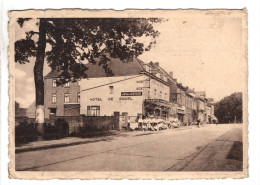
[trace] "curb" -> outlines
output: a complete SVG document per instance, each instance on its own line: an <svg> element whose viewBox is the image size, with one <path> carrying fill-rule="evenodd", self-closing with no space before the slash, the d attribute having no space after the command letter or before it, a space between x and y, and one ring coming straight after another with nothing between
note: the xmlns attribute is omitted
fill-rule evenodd
<svg viewBox="0 0 260 185"><path fill-rule="evenodd" d="M36 147L28 148L16 148L15 150L15 154L26 152L32 151L45 150L55 148L65 147L70 146L84 144L96 142L102 141L104 139L99 139L101 140L96 140L90 141L92 140L86 141L81 141L70 143L65 143L50 145Z"/></svg>

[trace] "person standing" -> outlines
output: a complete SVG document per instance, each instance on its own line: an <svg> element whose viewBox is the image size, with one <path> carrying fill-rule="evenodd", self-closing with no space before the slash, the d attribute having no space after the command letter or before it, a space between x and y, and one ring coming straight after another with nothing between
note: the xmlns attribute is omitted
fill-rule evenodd
<svg viewBox="0 0 260 185"><path fill-rule="evenodd" d="M200 124L201 120L199 119L198 118L197 123L198 129L200 126Z"/></svg>

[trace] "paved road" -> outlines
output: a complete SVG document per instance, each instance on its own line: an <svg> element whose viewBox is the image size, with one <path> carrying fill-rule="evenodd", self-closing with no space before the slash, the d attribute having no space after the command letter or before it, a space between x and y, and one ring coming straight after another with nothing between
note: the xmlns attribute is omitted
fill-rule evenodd
<svg viewBox="0 0 260 185"><path fill-rule="evenodd" d="M138 131L140 134L135 134L123 136L115 136L109 137L102 141L91 143L65 147L20 153L16 154L16 170L43 171L127 171L156 171L179 170L173 166L176 166L193 154L199 151L205 146L215 141L221 136L228 132L230 136L240 134L232 130L242 129L241 125L210 125L205 127L179 130L166 130L158 132L146 132Z"/></svg>

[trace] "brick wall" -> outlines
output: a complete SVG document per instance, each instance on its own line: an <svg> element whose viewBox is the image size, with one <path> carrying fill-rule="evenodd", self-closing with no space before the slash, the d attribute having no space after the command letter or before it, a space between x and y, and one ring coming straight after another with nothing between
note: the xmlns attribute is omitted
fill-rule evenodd
<svg viewBox="0 0 260 185"><path fill-rule="evenodd" d="M80 110L80 104L64 104L64 116L79 116Z"/></svg>
<svg viewBox="0 0 260 185"><path fill-rule="evenodd" d="M48 120L48 123L54 124L55 122L58 118L63 119L67 121L69 125L69 134L76 133L79 131L79 127L88 127L94 130L109 130L120 129L119 126L119 113L118 113L113 116L83 116L85 115L77 116L56 116L58 117L53 116L52 115L50 120Z"/></svg>
<svg viewBox="0 0 260 185"><path fill-rule="evenodd" d="M62 119L66 120L68 122L69 126L69 134L76 133L78 131L80 124L80 120L79 116L60 116L58 117L53 117L53 120L51 122L55 123L55 120L59 118Z"/></svg>
<svg viewBox="0 0 260 185"><path fill-rule="evenodd" d="M99 117L91 116L85 116L81 119L83 119L83 127L90 127L94 129L95 130L109 130L120 129L118 128L119 122L119 118L118 120L114 117L116 116L97 116Z"/></svg>
<svg viewBox="0 0 260 185"><path fill-rule="evenodd" d="M50 112L50 108L56 108L56 116L64 116L64 107L70 107L70 106L72 103L75 108L75 105L79 105L79 102L77 102L78 93L80 92L80 87L78 83L79 82L69 82L70 86L68 87L59 86L53 87L53 79L49 78L46 78L44 81L44 86L45 90L44 94L45 98L44 100L45 110L45 118L49 118ZM70 113L66 112L67 115L71 116L75 116L79 115L79 110L75 109L77 110L73 110L72 113ZM64 97L65 93L68 93L70 98L68 99L70 99L69 103L65 103L64 101ZM56 96L56 103L53 103L52 100L52 96L55 92Z"/></svg>

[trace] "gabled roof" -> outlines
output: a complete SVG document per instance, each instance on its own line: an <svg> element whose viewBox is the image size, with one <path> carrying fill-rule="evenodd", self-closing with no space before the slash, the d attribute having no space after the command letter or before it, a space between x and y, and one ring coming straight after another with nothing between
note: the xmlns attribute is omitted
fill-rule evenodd
<svg viewBox="0 0 260 185"><path fill-rule="evenodd" d="M207 98L209 102L214 102L214 99L212 98Z"/></svg>
<svg viewBox="0 0 260 185"><path fill-rule="evenodd" d="M188 88L187 93L191 93L195 94L195 91L193 89L189 89Z"/></svg>
<svg viewBox="0 0 260 185"><path fill-rule="evenodd" d="M125 62L124 62L117 58L111 58L111 61L108 62L108 64L111 70L112 70L113 76L124 76L135 75L139 74L144 70L141 64L140 64L142 61L136 58L133 59L133 61ZM85 65L88 67L88 70L86 70L86 75L87 73L88 78L107 77L107 75L104 70L103 67L98 65L98 61L96 64L89 63ZM54 77L58 77L59 73L60 72L55 71L51 71L44 77L49 78Z"/></svg>
<svg viewBox="0 0 260 185"><path fill-rule="evenodd" d="M59 73L58 71L50 71L45 77L49 78L56 77L60 74Z"/></svg>
<svg viewBox="0 0 260 185"><path fill-rule="evenodd" d="M135 75L139 74L144 70L140 64L138 59L134 58L133 61L125 62L124 62L117 58L112 58L111 61L108 62L108 64L111 70L112 70L113 76L124 76ZM87 65L88 69L86 72L89 78L100 77L105 77L107 76L102 66L98 66L97 64L89 64Z"/></svg>
<svg viewBox="0 0 260 185"><path fill-rule="evenodd" d="M158 72L163 74L166 75L167 79L170 79L170 81L176 84L177 84L177 79L175 79L169 75L169 73L164 70L161 66L157 65L155 64L157 63L150 62L149 64L152 68L153 69L158 70Z"/></svg>

